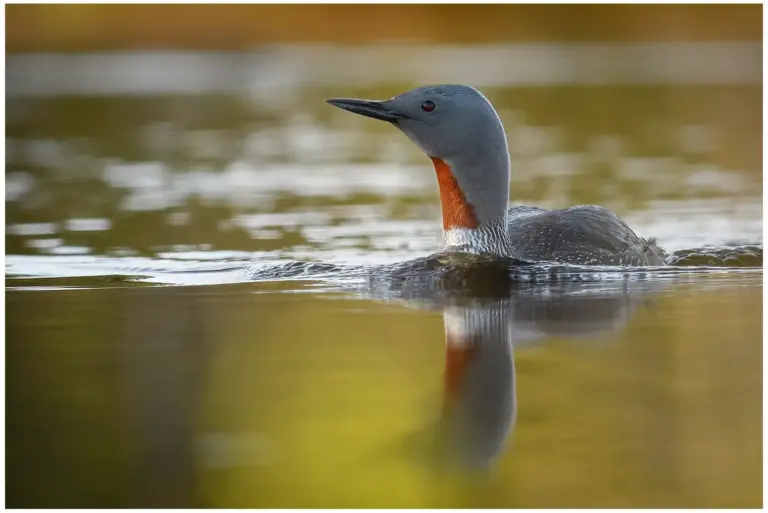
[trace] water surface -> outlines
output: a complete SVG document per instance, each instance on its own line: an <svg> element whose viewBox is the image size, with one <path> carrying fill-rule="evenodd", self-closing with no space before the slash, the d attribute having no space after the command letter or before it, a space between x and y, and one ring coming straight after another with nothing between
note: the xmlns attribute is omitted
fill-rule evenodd
<svg viewBox="0 0 768 513"><path fill-rule="evenodd" d="M689 46L668 50L688 55L684 69L625 61L626 55L657 55L665 47L575 47L566 53L595 73L563 74L557 66L557 47L467 48L467 59L538 56L541 64L477 76L507 128L513 161L512 202L553 207L593 202L613 209L642 236L654 236L673 254L673 268L622 271L611 269L529 271L501 266L460 267L425 258L438 248L440 217L434 174L427 160L396 130L328 107L322 100L331 96L388 97L424 79L407 66L388 83L333 79L319 63L344 60L332 50L295 49L255 56L229 55L226 61L162 55L59 56L41 68L43 56L18 57L6 71L13 88L6 104L7 491L9 507L753 507L761 505L762 461L762 168L761 87L753 72L754 46ZM403 48L349 50L358 60L390 58ZM427 54L446 79L453 77L438 48ZM57 77L68 61L92 74ZM140 63L147 80L122 81Z"/></svg>
<svg viewBox="0 0 768 513"><path fill-rule="evenodd" d="M107 282L85 290L19 291L8 292L8 505L30 506L383 507L754 506L761 501L761 272L733 276L709 274L692 281L610 282L498 286L498 276L451 292L416 283L390 294L335 291L320 283L289 286L277 283L179 287L133 287Z"/></svg>

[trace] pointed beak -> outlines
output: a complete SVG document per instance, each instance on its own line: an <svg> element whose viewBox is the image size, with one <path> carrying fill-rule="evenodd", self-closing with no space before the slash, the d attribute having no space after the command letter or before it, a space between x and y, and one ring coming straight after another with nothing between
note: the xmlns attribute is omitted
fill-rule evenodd
<svg viewBox="0 0 768 513"><path fill-rule="evenodd" d="M326 100L327 103L351 112L379 120L393 122L407 117L386 106L386 102L357 99L348 99L339 98L335 99L330 99Z"/></svg>

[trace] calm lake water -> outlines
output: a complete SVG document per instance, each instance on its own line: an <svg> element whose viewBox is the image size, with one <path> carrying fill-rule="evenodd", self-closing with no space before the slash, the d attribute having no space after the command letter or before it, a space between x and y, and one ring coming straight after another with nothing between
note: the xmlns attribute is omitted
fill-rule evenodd
<svg viewBox="0 0 768 513"><path fill-rule="evenodd" d="M539 65L477 75L478 83L499 111L511 141L513 203L555 207L591 202L612 208L642 236L654 236L676 256L678 266L654 270L518 273L496 266L468 269L426 259L402 274L402 263L428 256L439 246L440 212L434 173L425 157L392 127L336 110L321 100L333 96L391 97L425 79L405 65L394 80L333 79L321 62L369 62L363 50L294 50L254 55L187 55L25 56L9 62L6 132L6 460L8 507L759 507L762 503L762 85L752 72L754 47L688 47L575 48L568 55L592 70L584 75L559 72L557 48L468 49L467 62L509 54ZM681 56L687 67L644 65L644 54ZM453 75L430 53L439 81L473 82L472 76ZM390 47L369 54L380 61L400 54Z"/></svg>

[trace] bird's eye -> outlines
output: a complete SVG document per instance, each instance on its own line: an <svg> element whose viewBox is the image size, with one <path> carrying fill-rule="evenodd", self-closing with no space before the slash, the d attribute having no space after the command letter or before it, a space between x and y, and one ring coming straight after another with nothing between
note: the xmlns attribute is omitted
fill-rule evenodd
<svg viewBox="0 0 768 513"><path fill-rule="evenodd" d="M436 106L434 102L430 100L426 100L421 106L422 110L426 112L433 112Z"/></svg>

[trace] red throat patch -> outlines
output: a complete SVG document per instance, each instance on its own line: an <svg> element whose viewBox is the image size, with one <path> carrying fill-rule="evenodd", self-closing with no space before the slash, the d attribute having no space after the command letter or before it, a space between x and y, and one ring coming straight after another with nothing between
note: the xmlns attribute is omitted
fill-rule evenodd
<svg viewBox="0 0 768 513"><path fill-rule="evenodd" d="M479 225L473 206L467 201L452 172L447 163L440 159L430 157L434 165L439 186L443 220L443 226L445 230L452 228L477 228Z"/></svg>

